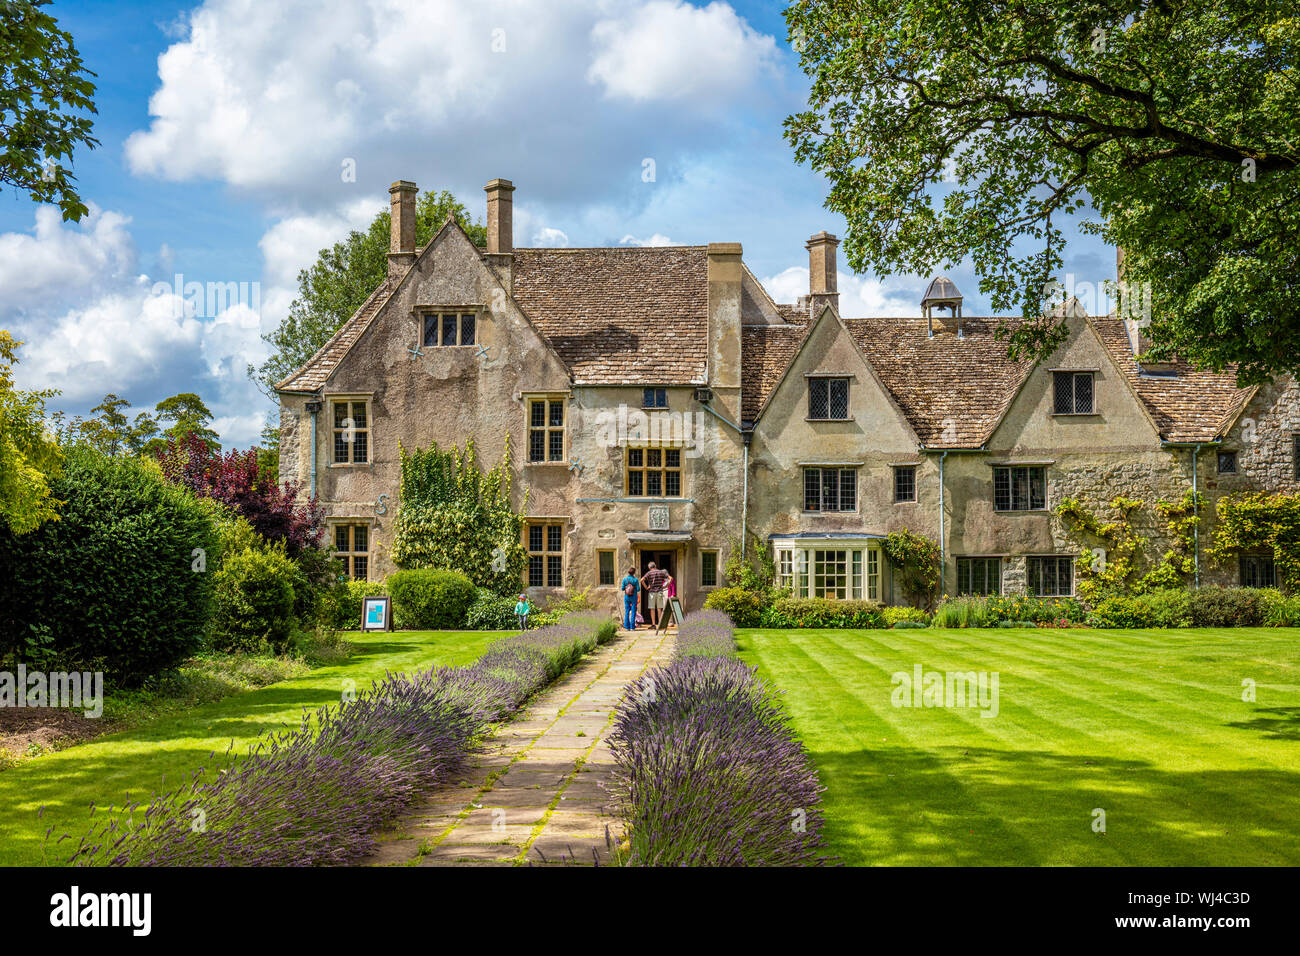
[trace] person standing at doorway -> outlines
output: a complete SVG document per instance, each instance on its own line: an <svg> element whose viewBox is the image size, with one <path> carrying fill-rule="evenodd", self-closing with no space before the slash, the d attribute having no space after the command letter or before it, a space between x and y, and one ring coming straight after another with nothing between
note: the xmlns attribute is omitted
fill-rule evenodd
<svg viewBox="0 0 1300 956"><path fill-rule="evenodd" d="M629 567L626 576L621 582L624 603L623 626L625 630L636 631L636 618L637 598L640 587L640 582L635 573L635 567Z"/></svg>
<svg viewBox="0 0 1300 956"><path fill-rule="evenodd" d="M646 573L641 579L641 584L647 590L649 607L654 627L658 629L661 612L665 606L665 589L668 578L668 572L658 568L654 562L650 562Z"/></svg>

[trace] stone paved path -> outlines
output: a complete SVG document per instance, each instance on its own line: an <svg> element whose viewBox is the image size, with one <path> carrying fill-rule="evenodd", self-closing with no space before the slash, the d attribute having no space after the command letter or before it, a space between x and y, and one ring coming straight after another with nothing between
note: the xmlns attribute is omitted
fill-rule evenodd
<svg viewBox="0 0 1300 956"><path fill-rule="evenodd" d="M380 836L380 848L366 863L377 865L438 865L607 864L612 855L605 838L608 825L612 839L618 839L617 821L605 811L608 798L602 786L610 781L614 762L606 740L615 707L627 684L649 667L669 661L674 635L621 631L613 642L599 649L566 676L534 697L514 721L504 724L471 761L465 773L434 793L400 826Z"/></svg>

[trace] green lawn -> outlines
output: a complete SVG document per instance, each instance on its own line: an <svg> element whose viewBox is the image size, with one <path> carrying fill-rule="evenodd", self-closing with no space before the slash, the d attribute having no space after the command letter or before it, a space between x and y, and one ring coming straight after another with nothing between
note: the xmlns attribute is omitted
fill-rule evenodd
<svg viewBox="0 0 1300 956"><path fill-rule="evenodd" d="M45 828L54 825L53 839L66 832L76 841L87 830L90 803L121 806L130 799L146 801L151 793L183 783L191 772L207 763L212 750L222 755L233 738L239 751L265 732L296 725L304 707L314 708L340 701L345 678L353 679L359 692L389 671L399 672L433 664L462 664L474 660L500 632L441 632L354 633L347 636L358 648L347 663L315 669L309 674L203 705L180 717L167 717L60 752L23 762L0 773L0 865L36 865L61 861L62 857L43 858L42 850ZM47 807L41 820L35 815L42 804Z"/></svg>
<svg viewBox="0 0 1300 956"><path fill-rule="evenodd" d="M740 655L776 686L822 778L830 850L846 863L862 865L1300 865L1300 632L1282 629L1136 631L1067 629L739 631ZM892 675L919 664L927 671L998 671L999 714L983 719L978 708L904 708L891 705ZM1242 702L1242 681L1256 683L1256 703ZM1093 832L1095 808L1105 810L1105 833Z"/></svg>

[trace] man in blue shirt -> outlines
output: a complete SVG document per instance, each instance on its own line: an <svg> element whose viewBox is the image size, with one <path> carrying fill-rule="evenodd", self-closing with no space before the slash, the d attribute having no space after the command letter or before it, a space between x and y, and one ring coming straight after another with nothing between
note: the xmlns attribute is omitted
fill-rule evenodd
<svg viewBox="0 0 1300 956"><path fill-rule="evenodd" d="M624 603L623 628L627 630L636 630L636 617L637 597L640 587L640 582L635 573L635 568L630 568L621 583Z"/></svg>

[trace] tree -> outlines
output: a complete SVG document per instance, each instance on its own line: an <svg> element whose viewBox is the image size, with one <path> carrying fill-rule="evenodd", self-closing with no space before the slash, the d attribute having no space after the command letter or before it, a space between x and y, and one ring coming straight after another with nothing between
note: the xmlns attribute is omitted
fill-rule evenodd
<svg viewBox="0 0 1300 956"><path fill-rule="evenodd" d="M17 536L31 532L48 520L57 520L57 508L60 503L51 496L50 482L61 474L62 454L56 441L47 433L45 425L45 400L57 394L55 390L21 391L14 388L12 370L20 343L9 332L0 330L0 522Z"/></svg>
<svg viewBox="0 0 1300 956"><path fill-rule="evenodd" d="M219 435L208 426L213 414L196 393L180 393L159 402L155 407L158 423L172 422L171 426L161 431L161 437L151 437L143 446L147 453L157 454L166 439L179 445L190 435L198 437L213 453L220 449Z"/></svg>
<svg viewBox="0 0 1300 956"><path fill-rule="evenodd" d="M59 29L56 19L41 10L50 0L8 0L0 10L0 159L0 182L28 193L35 201L57 204L65 220L79 220L88 210L73 185L75 179L65 167L79 144L92 149L99 144L90 134L93 121L80 114L94 113L92 71L86 70L69 34Z"/></svg>
<svg viewBox="0 0 1300 956"><path fill-rule="evenodd" d="M829 178L828 206L847 218L846 259L855 270L928 272L936 262L954 263L970 255L982 290L1000 311L1017 302L1028 322L1018 329L1002 328L1012 354L1048 355L1066 335L1061 316L1044 316L1064 245L1063 220L1090 205L1100 217L1081 226L1125 250L1124 283L1150 292L1153 355L1181 354L1197 365L1220 370L1235 362L1242 385L1300 371L1300 160L1300 22L1289 0L852 0L801 0L786 10L791 36L812 83L808 110L786 119L786 135L798 159ZM929 187L952 184L939 204Z"/></svg>
<svg viewBox="0 0 1300 956"><path fill-rule="evenodd" d="M257 533L272 543L283 543L288 557L296 559L305 549L324 547L324 513L314 500L301 502L301 484L269 482L260 478L257 449L233 450L223 456L211 448L196 431L179 438L167 438L156 457L164 475L171 482L184 486L199 496L213 499L244 517Z"/></svg>
<svg viewBox="0 0 1300 956"><path fill-rule="evenodd" d="M267 424L261 432L262 445L256 449L258 461L259 477L262 482L278 483L279 479L278 463L279 455L279 427Z"/></svg>
<svg viewBox="0 0 1300 956"><path fill-rule="evenodd" d="M100 417L87 420L81 426L83 433L90 444L109 456L117 455L120 450L129 447L130 428L127 417L121 410L130 407L130 403L112 393L108 393L100 404L90 410L100 413Z"/></svg>
<svg viewBox="0 0 1300 956"><path fill-rule="evenodd" d="M352 231L346 239L319 253L315 264L299 273L299 294L290 307L289 314L275 331L262 337L272 347L272 353L260 367L248 366L248 373L267 396L275 399L274 385L302 366L366 300L387 274L387 256L390 246L390 212L382 211L365 232ZM486 229L472 219L466 207L446 190L437 193L427 192L418 197L416 208L416 244L426 244L451 215L478 246L486 246Z"/></svg>

